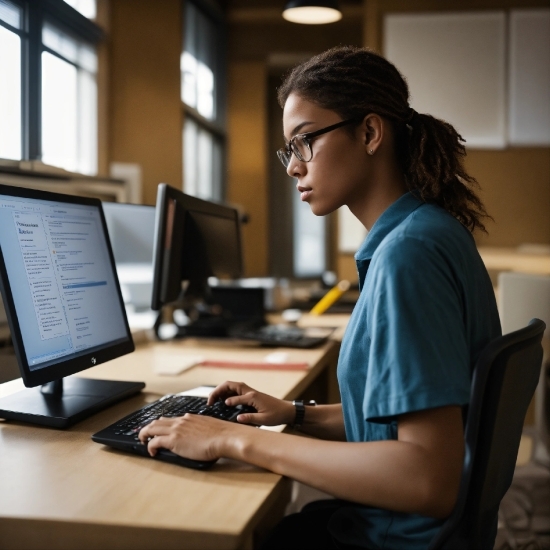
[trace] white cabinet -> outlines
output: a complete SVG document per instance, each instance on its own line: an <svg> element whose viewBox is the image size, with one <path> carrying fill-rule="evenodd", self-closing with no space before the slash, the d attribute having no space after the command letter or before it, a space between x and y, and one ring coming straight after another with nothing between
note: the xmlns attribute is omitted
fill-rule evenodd
<svg viewBox="0 0 550 550"><path fill-rule="evenodd" d="M550 146L550 8L523 10L387 14L384 19L384 55L397 66L407 80L410 88L412 106L419 112L425 112L451 122L466 140L467 148L501 148L511 145Z"/></svg>

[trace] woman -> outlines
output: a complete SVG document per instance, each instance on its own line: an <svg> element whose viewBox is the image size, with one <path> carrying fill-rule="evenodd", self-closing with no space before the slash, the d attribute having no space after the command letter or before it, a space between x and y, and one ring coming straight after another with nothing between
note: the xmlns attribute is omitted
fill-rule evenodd
<svg viewBox="0 0 550 550"><path fill-rule="evenodd" d="M382 57L363 48L337 47L319 55L293 69L279 90L286 146L277 153L290 175L298 180L297 189L316 215L327 215L345 204L370 232L356 255L361 293L342 342L337 374L343 404L306 407L303 421L293 404L259 393L242 383L226 382L215 389L208 401L223 399L230 405L251 404L258 412L239 415L239 424L270 425L299 423L301 430L315 439L254 429L199 416L157 420L141 431L141 440L153 437L148 444L151 455L161 446L196 460L228 457L246 461L305 483L337 497L307 506L301 513L285 518L266 543L266 548L426 548L456 502L464 452L463 413L469 399L471 370L482 348L501 331L492 286L470 232L483 229L484 207L472 188L477 182L462 168L463 140L451 125L409 108L407 84L394 66Z"/></svg>

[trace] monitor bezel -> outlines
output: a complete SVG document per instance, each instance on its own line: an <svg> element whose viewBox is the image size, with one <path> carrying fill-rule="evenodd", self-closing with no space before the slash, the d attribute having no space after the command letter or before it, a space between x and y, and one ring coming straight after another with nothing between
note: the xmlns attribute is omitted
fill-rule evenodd
<svg viewBox="0 0 550 550"><path fill-rule="evenodd" d="M167 221L169 200L174 200L176 204L174 219L180 223L185 224L186 211L195 211L229 218L228 213L233 218L237 231L237 238L239 273L235 273L235 278L242 276L243 268L242 238L240 228L240 215L237 209L228 205L204 200L187 194L164 183L158 184L156 208L154 245L153 250L153 287L151 309L158 311L169 302L164 299L168 291L162 276L167 270L171 271L175 268L181 273L182 256L185 239L185 225L181 226L176 233L170 236L171 243L175 243L179 253L175 254L167 246ZM170 264L171 260L175 265Z"/></svg>
<svg viewBox="0 0 550 550"><path fill-rule="evenodd" d="M8 186L0 183L0 194L8 196L49 201L55 201L64 203L98 207L102 226L106 240L107 248L115 283L116 290L126 331L126 338L113 344L109 343L80 352L68 359L61 357L59 363L35 370L31 370L28 363L18 316L16 310L1 245L0 246L0 288L4 302L15 353L23 381L26 387L33 387L45 384L88 369L134 351L135 347L127 318L106 223L101 200L96 198L84 197L27 188Z"/></svg>

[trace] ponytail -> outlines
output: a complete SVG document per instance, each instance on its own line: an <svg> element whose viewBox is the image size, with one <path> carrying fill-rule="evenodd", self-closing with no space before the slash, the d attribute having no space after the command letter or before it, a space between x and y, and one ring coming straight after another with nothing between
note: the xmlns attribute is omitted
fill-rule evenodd
<svg viewBox="0 0 550 550"><path fill-rule="evenodd" d="M451 124L427 114L420 114L411 109L405 128L405 143L396 144L397 149L402 151L403 167L409 190L424 202L437 204L449 212L473 233L477 229L486 232L482 219L489 217L482 202L475 192L479 185L475 178L466 172L463 163L466 152L463 138Z"/></svg>
<svg viewBox="0 0 550 550"><path fill-rule="evenodd" d="M295 67L285 79L278 91L279 104L283 107L292 92L324 108L337 112L343 119L361 118L370 113L376 113L390 122L394 127L396 153L407 182L409 190L422 201L439 205L450 213L472 232L478 229L486 232L482 219L489 217L476 191L480 187L476 179L464 171L463 160L466 153L463 139L452 125L429 115L416 113L409 105L409 91L406 82L394 65L379 55L365 48L345 46L330 49Z"/></svg>

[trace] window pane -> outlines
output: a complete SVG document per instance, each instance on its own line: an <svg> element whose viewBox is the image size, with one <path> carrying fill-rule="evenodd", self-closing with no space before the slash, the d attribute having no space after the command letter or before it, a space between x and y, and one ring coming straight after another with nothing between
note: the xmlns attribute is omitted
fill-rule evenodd
<svg viewBox="0 0 550 550"><path fill-rule="evenodd" d="M97 173L97 108L97 85L95 77L90 73L80 69L78 76L79 91L78 102L79 106L78 115L79 141L78 142L78 158L77 171L84 174L93 175Z"/></svg>
<svg viewBox="0 0 550 550"><path fill-rule="evenodd" d="M79 46L76 40L52 26L46 23L43 27L42 36L42 41L44 45L64 57L68 60L77 63L79 56Z"/></svg>
<svg viewBox="0 0 550 550"><path fill-rule="evenodd" d="M77 68L70 64L47 52L42 52L42 159L44 163L58 166L71 171L77 171L78 166L77 153L78 128L77 123L77 96L78 88Z"/></svg>
<svg viewBox="0 0 550 550"><path fill-rule="evenodd" d="M0 0L0 19L6 23L17 29L21 29L21 10L18 6L11 3L6 0Z"/></svg>
<svg viewBox="0 0 550 550"><path fill-rule="evenodd" d="M44 24L42 36L44 45L64 57L67 61L47 52L42 53L42 161L69 170L92 175L97 173L97 84L96 80L97 62L97 55L93 47L70 36L50 24Z"/></svg>
<svg viewBox="0 0 550 550"><path fill-rule="evenodd" d="M18 35L0 26L0 75L3 75L0 79L0 158L4 158L17 160L21 159L21 41Z"/></svg>
<svg viewBox="0 0 550 550"><path fill-rule="evenodd" d="M192 4L189 1L186 5L184 36L184 45L181 60L181 89L182 101L194 108L206 118L212 120L216 119L215 86L216 57L218 36L215 24Z"/></svg>
<svg viewBox="0 0 550 550"><path fill-rule="evenodd" d="M197 196L206 199L211 198L213 189L213 173L212 169L213 159L213 138L210 133L200 128L198 135L197 146L198 175L197 173Z"/></svg>
<svg viewBox="0 0 550 550"><path fill-rule="evenodd" d="M196 196L197 194L197 178L196 174L197 170L197 141L198 129L197 125L194 121L187 119L184 125L183 147L184 159L184 192L188 194Z"/></svg>
<svg viewBox="0 0 550 550"><path fill-rule="evenodd" d="M67 3L86 17L90 19L95 19L97 11L96 0L65 0L66 4Z"/></svg>
<svg viewBox="0 0 550 550"><path fill-rule="evenodd" d="M181 95L182 101L191 107L196 108L197 104L197 60L188 52L183 52L181 59Z"/></svg>
<svg viewBox="0 0 550 550"><path fill-rule="evenodd" d="M183 143L184 167L184 192L205 199L221 199L222 158L222 147L216 138L208 131L202 128L191 118L185 120Z"/></svg>
<svg viewBox="0 0 550 550"><path fill-rule="evenodd" d="M198 63L197 80L197 111L206 118L210 119L214 119L214 74L207 66L200 62Z"/></svg>
<svg viewBox="0 0 550 550"><path fill-rule="evenodd" d="M97 73L97 67L98 63L97 58L97 54L94 48L86 44L81 43L79 46L78 60L77 63L80 67L91 73Z"/></svg>
<svg viewBox="0 0 550 550"><path fill-rule="evenodd" d="M215 118L214 101L214 75L211 69L204 64L196 59L188 52L184 52L181 57L181 92L182 100L188 105L196 109L203 116L211 120Z"/></svg>
<svg viewBox="0 0 550 550"><path fill-rule="evenodd" d="M293 202L294 234L293 240L294 246L294 272L297 277L313 277L320 276L326 269L325 234L325 218L316 216L312 213L308 204L301 201L299 193L293 193Z"/></svg>

